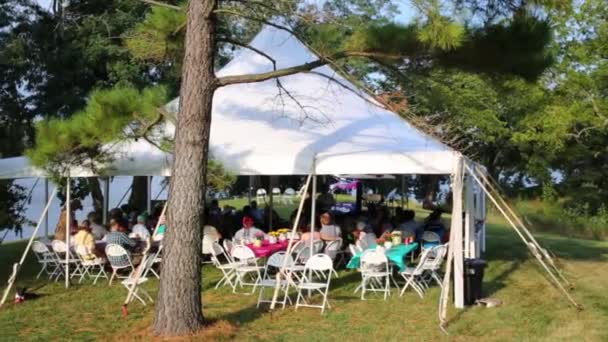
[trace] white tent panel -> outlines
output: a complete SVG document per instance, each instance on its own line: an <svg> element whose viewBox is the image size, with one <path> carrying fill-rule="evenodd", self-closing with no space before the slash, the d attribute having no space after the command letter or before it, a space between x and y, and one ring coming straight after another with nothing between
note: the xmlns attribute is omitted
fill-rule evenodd
<svg viewBox="0 0 608 342"><path fill-rule="evenodd" d="M313 172L319 174L452 174L454 162L460 154L418 130L396 114L383 108L368 95L343 78L328 66L323 66L310 73L302 73L280 78L283 89L278 87L276 80L222 87L216 91L213 104L210 149L213 158L219 161L234 174L247 175L301 175ZM116 154L115 162L102 170L101 175L143 175L166 176L170 174L171 156L144 140L115 144L110 147ZM305 45L285 31L266 26L251 42L252 46L272 56L279 68L290 67L318 59ZM234 59L218 72L218 76L239 75L273 71L272 63L264 57L248 49L242 49ZM39 177L42 172L31 168L25 159L0 161L0 178ZM72 177L93 176L92 172L75 168L69 171ZM179 100L175 99L167 105L166 110L177 112ZM164 134L171 136L175 131L171 124L165 124Z"/></svg>

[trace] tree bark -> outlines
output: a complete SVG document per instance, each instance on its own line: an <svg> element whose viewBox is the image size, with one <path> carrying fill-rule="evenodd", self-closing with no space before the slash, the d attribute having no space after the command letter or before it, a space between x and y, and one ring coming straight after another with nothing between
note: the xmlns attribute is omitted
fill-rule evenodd
<svg viewBox="0 0 608 342"><path fill-rule="evenodd" d="M91 177L87 179L90 192L93 200L93 204L94 210L100 216L103 210L104 196L100 186L99 179L98 177Z"/></svg>
<svg viewBox="0 0 608 342"><path fill-rule="evenodd" d="M147 176L134 176L132 183L131 193L129 197L128 204L131 208L138 212L146 211L147 207Z"/></svg>
<svg viewBox="0 0 608 342"><path fill-rule="evenodd" d="M201 247L209 137L210 133L212 101L217 82L214 72L214 38L216 22L213 12L216 7L216 0L189 0L185 52L182 75L180 107L175 138L174 157L167 212L167 230L163 244L162 273L153 329L155 334L165 336L186 334L202 329L203 319L201 297Z"/></svg>

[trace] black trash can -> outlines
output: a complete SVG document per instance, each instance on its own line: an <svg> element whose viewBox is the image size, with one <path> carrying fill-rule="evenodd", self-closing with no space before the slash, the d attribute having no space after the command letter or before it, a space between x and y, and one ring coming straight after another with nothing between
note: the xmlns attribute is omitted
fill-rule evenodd
<svg viewBox="0 0 608 342"><path fill-rule="evenodd" d="M487 261L480 259L465 259L464 264L464 304L468 306L474 305L477 300L482 298L482 287L484 274L484 270L487 265Z"/></svg>

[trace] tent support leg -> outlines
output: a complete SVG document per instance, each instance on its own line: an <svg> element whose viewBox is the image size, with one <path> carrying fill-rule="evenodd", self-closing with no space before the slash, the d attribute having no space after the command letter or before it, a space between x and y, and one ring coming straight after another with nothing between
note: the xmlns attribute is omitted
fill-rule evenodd
<svg viewBox="0 0 608 342"><path fill-rule="evenodd" d="M269 182L269 209L270 207L269 214L269 223L268 221L269 226L268 228L270 232L271 231L273 226L273 201L274 201L272 188L273 190L273 181L274 177L270 175Z"/></svg>
<svg viewBox="0 0 608 342"><path fill-rule="evenodd" d="M107 224L108 220L109 205L110 197L109 199L110 193L110 177L105 177L104 180L104 188L103 201L102 218L102 222L104 225Z"/></svg>
<svg viewBox="0 0 608 342"><path fill-rule="evenodd" d="M538 242L534 243L536 240L528 241L525 236L521 233L520 229L516 226L510 217L499 203L483 184L483 182L477 177L472 169L465 165L469 172L482 188L482 189L505 218L520 237L530 251L536 258L546 271L553 281L564 294L569 301L578 309L582 309L582 306L575 301L559 280L547 265L543 259L543 257L539 251Z"/></svg>
<svg viewBox="0 0 608 342"><path fill-rule="evenodd" d="M291 255L292 249L293 239L290 238L296 233L303 209L304 204L305 200L305 194L307 191L312 177L312 173L308 175L304 188L303 186L303 193L301 197L296 217L293 223L291 235L289 239L288 246L286 251L286 255ZM283 264L279 272L276 273L276 284L272 300L270 307L271 310L274 310L278 296L279 291L281 282L281 277L285 276L287 281L290 281L286 269L288 258L284 258Z"/></svg>
<svg viewBox="0 0 608 342"><path fill-rule="evenodd" d="M65 239L66 244L65 263L66 263L65 268L65 287L69 289L69 273L70 275L69 269L70 251L71 219L72 221L71 212L71 193L70 195L71 189L70 178L68 175L66 185L66 224L66 241Z"/></svg>
<svg viewBox="0 0 608 342"><path fill-rule="evenodd" d="M317 182L317 178L316 174L313 174L312 178L311 205L311 214L310 229L311 237L310 242L310 246L311 256L313 249L314 243L315 221L316 223L315 217L316 219L316 200Z"/></svg>
<svg viewBox="0 0 608 342"><path fill-rule="evenodd" d="M18 274L27 256L35 238L37 237L38 231L43 222L48 215L48 211L52 202L52 200L57 192L57 188L55 188L51 196L47 201L46 205L39 219L34 231L29 240L25 250L19 262L14 264L13 268L13 272L9 278L7 287L5 289L1 300L0 301L0 308L4 304L13 285L16 280Z"/></svg>
<svg viewBox="0 0 608 342"><path fill-rule="evenodd" d="M45 234L45 239L47 239L49 235L49 223L48 210L44 212L44 216ZM49 196L49 183L48 178L45 178L45 199L47 203L48 203L50 199Z"/></svg>
<svg viewBox="0 0 608 342"><path fill-rule="evenodd" d="M146 210L149 216L150 214L151 216L152 204L152 176L147 176L146 181L147 190L146 203Z"/></svg>

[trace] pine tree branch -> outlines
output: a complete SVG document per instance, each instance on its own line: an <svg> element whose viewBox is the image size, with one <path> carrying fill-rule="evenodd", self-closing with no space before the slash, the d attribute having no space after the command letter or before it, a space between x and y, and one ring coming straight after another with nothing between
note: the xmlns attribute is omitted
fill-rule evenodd
<svg viewBox="0 0 608 342"><path fill-rule="evenodd" d="M181 7L153 0L139 0L141 1L148 4L156 6L159 6L167 8L181 11L182 9Z"/></svg>
<svg viewBox="0 0 608 342"><path fill-rule="evenodd" d="M333 61L347 58L356 57L395 59L402 59L408 56L375 52L349 51L337 53L327 57L320 57L319 59L299 65L276 70L275 71L255 74L219 77L217 81L218 88L219 87L235 84L262 82L271 79L292 75L297 73L310 71L316 68L329 64Z"/></svg>

